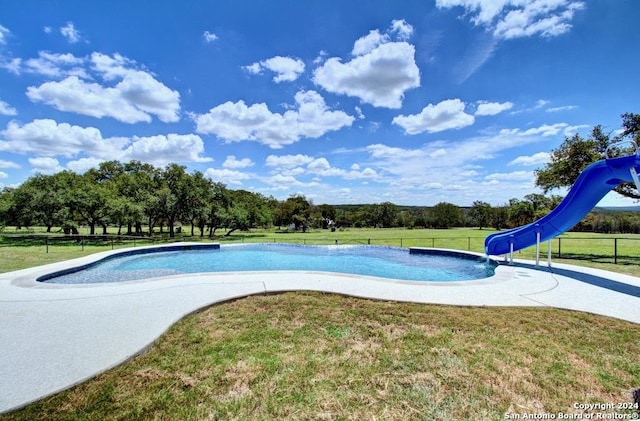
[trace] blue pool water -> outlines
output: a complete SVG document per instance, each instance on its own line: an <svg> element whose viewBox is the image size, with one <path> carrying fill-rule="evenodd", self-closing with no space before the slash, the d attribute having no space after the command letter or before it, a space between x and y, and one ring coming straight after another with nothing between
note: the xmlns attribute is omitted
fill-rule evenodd
<svg viewBox="0 0 640 421"><path fill-rule="evenodd" d="M40 281L65 284L117 282L188 273L242 271L287 270L324 271L415 281L461 281L485 278L493 275L495 265L480 258L463 258L446 255L434 255L414 254L403 248L372 246L309 246L274 244L224 245L217 249L203 249L147 252L131 255L115 256L83 268L74 269L63 274L43 277Z"/></svg>

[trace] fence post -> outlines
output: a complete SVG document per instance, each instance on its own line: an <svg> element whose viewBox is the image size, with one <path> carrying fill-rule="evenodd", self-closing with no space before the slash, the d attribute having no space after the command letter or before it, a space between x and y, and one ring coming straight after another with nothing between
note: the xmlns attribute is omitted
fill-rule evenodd
<svg viewBox="0 0 640 421"><path fill-rule="evenodd" d="M562 238L558 237L558 258L561 258L561 239Z"/></svg>
<svg viewBox="0 0 640 421"><path fill-rule="evenodd" d="M45 238L46 252L48 255L49 251L49 240L48 236L46 237Z"/></svg>
<svg viewBox="0 0 640 421"><path fill-rule="evenodd" d="M400 247L403 247L403 240L404 239L400 238Z"/></svg>
<svg viewBox="0 0 640 421"><path fill-rule="evenodd" d="M84 237L82 237L81 240L81 250L84 251Z"/></svg>
<svg viewBox="0 0 640 421"><path fill-rule="evenodd" d="M617 248L618 242L618 238L614 238L614 264L617 264L617 254L618 246Z"/></svg>

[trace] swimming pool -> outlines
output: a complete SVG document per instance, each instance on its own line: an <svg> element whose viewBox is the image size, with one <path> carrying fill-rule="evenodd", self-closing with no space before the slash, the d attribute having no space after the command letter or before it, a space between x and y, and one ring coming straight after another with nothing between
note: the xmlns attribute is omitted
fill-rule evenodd
<svg viewBox="0 0 640 421"><path fill-rule="evenodd" d="M234 245L202 245L198 247L177 247L167 246L155 249L135 250L114 255L90 264L42 276L37 281L60 284L75 284L121 282L189 273L287 270L333 272L412 281L450 282L483 279L493 275L496 264L480 257L461 253L431 251L379 246L308 246L284 244L268 244L261 243Z"/></svg>

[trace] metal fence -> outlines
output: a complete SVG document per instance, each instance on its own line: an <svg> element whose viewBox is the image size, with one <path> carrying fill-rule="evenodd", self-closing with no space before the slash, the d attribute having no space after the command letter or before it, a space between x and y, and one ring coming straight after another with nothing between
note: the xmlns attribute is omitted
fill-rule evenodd
<svg viewBox="0 0 640 421"><path fill-rule="evenodd" d="M425 247L464 250L483 253L485 236L477 237L468 236L434 237L359 237L329 237L323 238L280 235L247 235L227 237L218 237L213 240L204 237L180 235L172 239L165 236L149 237L117 235L74 235L24 234L0 234L0 255L3 247L20 247L39 246L45 254L55 249L78 248L83 251L87 248L94 249L110 249L182 241L213 241L223 243L291 243L307 245L378 245L402 247ZM540 255L546 256L550 246L552 257L571 260L587 260L604 263L625 264L640 264L640 238L614 237L558 237L549 242L541 243ZM515 252L518 258L535 258L535 246Z"/></svg>

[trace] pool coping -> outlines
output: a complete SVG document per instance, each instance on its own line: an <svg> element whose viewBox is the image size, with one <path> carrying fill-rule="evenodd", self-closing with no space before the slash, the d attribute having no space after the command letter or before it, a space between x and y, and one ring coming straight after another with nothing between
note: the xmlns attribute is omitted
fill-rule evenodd
<svg viewBox="0 0 640 421"><path fill-rule="evenodd" d="M52 284L34 281L42 274L92 262L128 250L120 249L0 275L0 360L0 413L12 410L82 382L121 363L146 350L173 324L188 314L218 303L251 295L296 291L316 291L390 301L469 306L503 306L552 307L598 314L640 324L640 292L640 278L601 270L554 263L551 269L544 266L536 267L531 261L517 260L513 266L500 263L493 277L475 281L443 282L400 281L356 275L308 271L237 272L186 274L168 276L146 280L99 284ZM627 292L588 281L593 278L628 286ZM203 243L176 243L175 246L192 246ZM159 246L143 246L135 250L143 250Z"/></svg>

